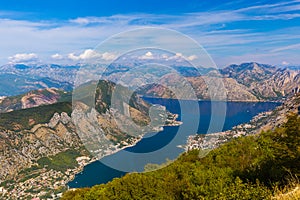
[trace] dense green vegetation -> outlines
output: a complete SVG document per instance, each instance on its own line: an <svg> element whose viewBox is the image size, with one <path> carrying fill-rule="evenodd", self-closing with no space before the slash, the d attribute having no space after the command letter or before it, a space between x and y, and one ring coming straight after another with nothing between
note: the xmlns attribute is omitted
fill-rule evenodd
<svg viewBox="0 0 300 200"><path fill-rule="evenodd" d="M63 172L70 168L74 168L78 166L77 160L75 159L81 155L78 151L74 150L66 150L68 151L61 152L53 156L40 158L37 162L38 163L40 167L45 167L51 169L52 169Z"/></svg>
<svg viewBox="0 0 300 200"><path fill-rule="evenodd" d="M69 114L70 115L72 108L71 102L61 102L54 104L50 105L46 105L32 108L5 113L2 113L0 119L0 129L19 130L26 129L30 129L34 124L43 123L48 123L51 118L55 112L62 113L60 112L65 112Z"/></svg>
<svg viewBox="0 0 300 200"><path fill-rule="evenodd" d="M128 174L121 178L117 178L109 183L87 188L67 192L63 195L62 200L73 199L78 200L87 199L91 200L95 199L234 199L270 199L275 192L274 188L284 187L294 177L299 176L300 156L300 118L296 115L290 115L287 123L282 126L272 131L264 132L259 135L251 136L235 139L210 152L207 156L201 158L201 152L194 150L183 154L174 162L166 167L156 171L139 174L135 173Z"/></svg>

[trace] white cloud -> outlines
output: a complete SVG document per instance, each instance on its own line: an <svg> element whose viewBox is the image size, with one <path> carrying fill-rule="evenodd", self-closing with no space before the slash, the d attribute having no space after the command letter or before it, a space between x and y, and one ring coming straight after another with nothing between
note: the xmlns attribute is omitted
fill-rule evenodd
<svg viewBox="0 0 300 200"><path fill-rule="evenodd" d="M2 50L0 57L0 65L6 64L8 57L20 52L38 52L39 59L41 59L46 62L53 61L50 52L59 52L66 60L62 59L61 62L67 62L69 52L77 52L82 49L96 46L103 41L112 35L129 29L129 27L124 27L121 22L117 22L113 25L109 24L89 27L85 27L70 23L63 22L59 23L50 21L34 22L24 20L0 19L1 47Z"/></svg>
<svg viewBox="0 0 300 200"><path fill-rule="evenodd" d="M78 56L73 53L71 53L68 55L68 59L69 58L73 60L82 60L97 59L102 58L102 54L99 53L91 49L89 49L85 50L81 55L80 53Z"/></svg>
<svg viewBox="0 0 300 200"><path fill-rule="evenodd" d="M148 57L152 57L153 56L152 52L147 52L145 55Z"/></svg>
<svg viewBox="0 0 300 200"><path fill-rule="evenodd" d="M53 59L59 60L63 59L63 56L57 53L53 55L50 57Z"/></svg>
<svg viewBox="0 0 300 200"><path fill-rule="evenodd" d="M77 57L74 53L70 53L69 55L68 53L68 58L74 61L76 61L80 59L78 55Z"/></svg>
<svg viewBox="0 0 300 200"><path fill-rule="evenodd" d="M11 63L20 63L33 62L38 60L38 58L37 54L33 53L23 53L21 54L16 54L13 56L8 57L8 59L9 59Z"/></svg>
<svg viewBox="0 0 300 200"><path fill-rule="evenodd" d="M81 54L77 55L74 53L72 53L68 54L68 58L74 61L89 61L94 60L92 61L99 60L103 60L107 61L112 60L116 58L116 55L112 53L107 52L103 53L101 53L91 49L87 49Z"/></svg>
<svg viewBox="0 0 300 200"><path fill-rule="evenodd" d="M191 55L187 57L185 57L182 53L178 52L172 55L162 54L156 52L154 53L150 51L147 52L141 56L139 56L136 58L143 60L148 60L153 59L157 60L172 61L184 61L185 59L191 61L192 61L198 58L199 57L195 55ZM135 58L137 57L132 57Z"/></svg>
<svg viewBox="0 0 300 200"><path fill-rule="evenodd" d="M91 19L87 18L78 18L70 20L70 22L80 24L87 24L91 23Z"/></svg>
<svg viewBox="0 0 300 200"><path fill-rule="evenodd" d="M169 56L165 54L163 54L162 57L162 59L166 59L165 60L169 58Z"/></svg>
<svg viewBox="0 0 300 200"><path fill-rule="evenodd" d="M102 25L107 24L118 23L118 25L124 24L128 24L128 21L130 21L138 17L141 17L138 15L133 15L129 16L123 15L112 15L114 16L104 17L77 17L79 18L69 20L69 22L76 24L82 25L95 24L100 24Z"/></svg>
<svg viewBox="0 0 300 200"><path fill-rule="evenodd" d="M198 58L196 55L192 55L186 58L190 61L192 61Z"/></svg>
<svg viewBox="0 0 300 200"><path fill-rule="evenodd" d="M109 49L102 50L107 53L85 51L82 53L67 53L96 46L101 42L112 35L138 27L149 26L163 27L177 30L193 38L207 49L210 50L209 53L214 54L216 61L231 56L251 55L254 53L253 48L262 49L262 52L268 52L272 53L276 52L284 53L288 49L298 50L299 46L297 44L300 38L300 29L295 26L289 26L291 30L285 30L284 26L280 26L273 28L267 32L256 30L255 26L238 29L224 30L224 28L229 29L230 23L235 22L266 20L292 20L300 17L300 14L295 12L300 9L299 1L291 1L287 2L264 4L254 4L254 6L235 10L222 10L222 4L219 9L195 13L189 13L178 15L140 14L116 15L105 17L81 17L65 21L41 21L17 20L9 19L10 15L5 15L5 19L0 17L1 48L4 49L0 58L1 65L7 62L7 56L16 54L21 50L23 52L38 52L39 58L47 61L51 61L50 57L62 61L79 61L93 59L112 60L117 56L112 53L108 53L116 51ZM140 57L146 59L156 58L169 59L173 56L161 55L159 58L157 54L150 56L145 54ZM285 57L278 55L280 59L280 63L284 60L294 59L297 55L289 52ZM158 35L158 40L165 42L172 39L162 35ZM187 60L196 59L192 51L187 53ZM175 40L174 45L181 47L181 41ZM62 55L52 55L48 52L58 52ZM15 58L11 56L10 61L17 61L19 56ZM118 49L121 45L116 43L114 48ZM179 59L178 55L174 55L172 59ZM274 60L270 56L270 63ZM284 46L289 44L295 44L297 45ZM133 39L132 43L137 41Z"/></svg>
<svg viewBox="0 0 300 200"><path fill-rule="evenodd" d="M170 56L164 60L167 60L165 61L172 60L176 60L181 61L185 58L184 57L182 53L177 53L179 52L175 53L175 55L171 56Z"/></svg>
<svg viewBox="0 0 300 200"><path fill-rule="evenodd" d="M138 58L140 59L144 59L142 60L147 59L154 59L153 53L149 51L143 55Z"/></svg>
<svg viewBox="0 0 300 200"><path fill-rule="evenodd" d="M117 56L115 54L107 52L106 52L102 54L102 59L107 61L112 60L114 60Z"/></svg>
<svg viewBox="0 0 300 200"><path fill-rule="evenodd" d="M177 53L174 54L176 55L170 56L163 55L162 58L166 60L166 61L171 60L180 61L184 61L185 59L189 61L192 61L198 58L198 56L196 55L185 56L181 53L177 52Z"/></svg>
<svg viewBox="0 0 300 200"><path fill-rule="evenodd" d="M176 53L175 56L177 58L183 57L183 54L181 53Z"/></svg>
<svg viewBox="0 0 300 200"><path fill-rule="evenodd" d="M286 61L284 61L283 60L282 65L289 65L290 63Z"/></svg>

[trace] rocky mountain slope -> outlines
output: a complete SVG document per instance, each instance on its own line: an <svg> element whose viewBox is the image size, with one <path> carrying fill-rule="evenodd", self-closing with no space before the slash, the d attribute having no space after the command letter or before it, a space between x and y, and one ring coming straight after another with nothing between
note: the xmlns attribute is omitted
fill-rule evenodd
<svg viewBox="0 0 300 200"><path fill-rule="evenodd" d="M44 64L40 65L34 64L27 65L23 64L9 64L1 66L0 67L0 74L6 74L4 75L10 74L15 75L26 78L26 77L37 78L43 79L48 78L54 81L71 83L72 84L75 79L76 73L80 67L82 65L66 65L48 64Z"/></svg>
<svg viewBox="0 0 300 200"><path fill-rule="evenodd" d="M89 155L87 151L84 149L82 144L70 117L72 107L70 103L63 103L52 104L33 108L19 110L1 114L0 125L0 141L1 145L0 150L1 167L0 168L0 178L2 193L2 197L6 199L30 199L30 194L48 190L54 190L64 186L68 178L66 171L70 169L68 173L75 173L78 164L71 160L82 155ZM57 163L60 158L64 164ZM47 159L51 156L51 160Z"/></svg>
<svg viewBox="0 0 300 200"><path fill-rule="evenodd" d="M16 110L24 109L28 108L37 107L42 105L53 104L58 102L71 101L71 93L58 90L54 88L45 88L47 89L42 89L31 91L27 93L16 96L4 97L3 96L0 100L0 113L8 112Z"/></svg>
<svg viewBox="0 0 300 200"><path fill-rule="evenodd" d="M300 70L295 69L283 68L277 68L273 66L255 63L245 63L240 65L231 65L221 70L221 75L222 73L225 77L234 78L239 83L246 86L248 91L255 96L259 100L277 100L283 97L291 96L299 92L300 78Z"/></svg>
<svg viewBox="0 0 300 200"><path fill-rule="evenodd" d="M268 65L255 63L244 63L239 65L233 64L235 65L230 65L220 70L220 73L226 77L235 79L238 82L244 85L249 87L253 82L257 82L269 79L276 71L276 67Z"/></svg>
<svg viewBox="0 0 300 200"><path fill-rule="evenodd" d="M273 73L269 79L263 80L259 82L253 82L250 87L250 89L254 95L255 94L259 99L274 99L282 97L286 97L297 93L300 92L300 70L299 70L278 69L275 73Z"/></svg>
<svg viewBox="0 0 300 200"><path fill-rule="evenodd" d="M199 99L206 100L210 99L219 100L225 100L218 97L218 92L222 93L226 92L226 99L230 101L257 101L280 100L283 98L290 96L300 91L299 87L300 83L300 70L294 70L286 68L277 68L273 66L255 63L244 63L240 65L231 65L222 69L218 72L212 69L201 76L196 76L191 74L185 73L186 80L190 83ZM151 85L147 85L139 89L138 91L141 95L168 98L173 98L176 94L172 93L172 88L167 89L158 84ZM211 82L222 82L225 87L219 87L218 91L217 87L212 94L207 85ZM161 78L162 82L167 82L175 77L167 75L165 75ZM224 89L226 91L219 91Z"/></svg>
<svg viewBox="0 0 300 200"><path fill-rule="evenodd" d="M71 102L59 102L54 104L13 111L0 114L0 160L1 164L0 171L0 187L4 199L24 199L33 198L32 194L36 194L41 197L65 190L66 184L75 174L79 172L86 163L90 162L92 157L100 158L119 150L138 141L144 133L165 124L151 124L149 116L151 105L145 102L135 93L131 93L127 88L119 87L117 85L108 81L102 81L95 83L97 87L94 102L96 107L92 108L88 104L89 98L89 89L93 83L86 84L80 88L82 96L72 106ZM121 96L117 100L116 104L111 102L111 95L119 88ZM129 100L120 98L128 92L132 94ZM156 116L161 116L159 112L164 110L159 108ZM45 90L52 95L55 90ZM116 121L121 121L126 127L121 126ZM117 109L118 104L125 108ZM169 118L174 116L167 112ZM25 95L26 99L31 95Z"/></svg>

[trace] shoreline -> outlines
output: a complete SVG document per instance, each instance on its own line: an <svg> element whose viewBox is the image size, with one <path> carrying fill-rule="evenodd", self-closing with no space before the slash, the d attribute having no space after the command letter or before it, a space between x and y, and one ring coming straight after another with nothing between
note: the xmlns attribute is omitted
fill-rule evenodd
<svg viewBox="0 0 300 200"><path fill-rule="evenodd" d="M240 137L257 134L261 131L265 121L264 120L271 118L273 113L281 109L283 104L279 102L272 102L275 103L280 103L280 105L276 106L273 110L265 111L258 113L250 119L250 121L239 124L234 126L230 129L225 131L213 133L205 134L194 134L187 137L186 143L178 146L180 148L184 149L185 152L195 149L208 150L212 150L234 138ZM263 121L259 123L260 119Z"/></svg>
<svg viewBox="0 0 300 200"><path fill-rule="evenodd" d="M98 157L93 157L87 162L83 164L78 166L77 168L72 169L72 173L73 172L69 177L70 177L66 182L65 186L69 189L79 189L77 188L70 188L68 185L68 183L74 181L74 180L78 174L82 173L85 167L97 161L99 161L103 158L107 156L113 155L114 154L120 151L130 147L134 146L140 141L144 138L142 137L137 139L132 144L124 146L108 153L108 154L101 156L103 157L96 158ZM79 158L81 157L76 157Z"/></svg>
<svg viewBox="0 0 300 200"><path fill-rule="evenodd" d="M133 143L122 147L121 148L117 148L113 151L111 151L107 154L102 156L103 157L94 157L90 158L90 160L80 165L80 163L78 167L73 169L68 169L72 171L71 172L69 176L70 178L69 177L66 181L65 187L66 186L68 190L71 189L79 189L77 188L70 188L68 185L68 183L74 181L74 180L78 174L82 173L85 167L97 161L99 161L103 158L114 154L127 148L129 148L135 146L136 144L142 140L147 133L140 137L135 139ZM152 128L155 130L157 129L160 133L164 127L173 126L178 126L182 125L183 122L179 121L176 121L179 115L177 114L172 114L174 118L171 124L167 124L160 126L156 128L157 127ZM115 147L118 146L117 144ZM79 158L81 157L76 157Z"/></svg>
<svg viewBox="0 0 300 200"><path fill-rule="evenodd" d="M229 100L227 99L223 100L219 100L203 99L186 99L170 98L155 97L147 96L140 96L141 98L158 99L169 100L173 100L190 101L207 102L239 102L244 103L248 102L250 103L267 102L280 103L284 102L285 99L271 100Z"/></svg>

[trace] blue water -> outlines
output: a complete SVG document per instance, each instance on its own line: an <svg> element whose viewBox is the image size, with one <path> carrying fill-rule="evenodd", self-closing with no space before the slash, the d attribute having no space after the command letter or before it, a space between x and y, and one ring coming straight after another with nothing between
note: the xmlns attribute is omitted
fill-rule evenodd
<svg viewBox="0 0 300 200"><path fill-rule="evenodd" d="M184 123L180 126L176 126L164 127L164 130L157 133L149 133L133 147L129 147L114 154L105 157L98 161L92 163L86 166L81 174L76 175L75 179L68 184L70 188L86 187L90 187L97 184L106 183L117 177L121 177L128 172L140 172L144 170L144 166L149 163L155 163L159 164L163 163L168 159L176 159L184 150L176 146L185 144L188 136L196 133L201 134L224 131L230 129L234 126L243 123L248 122L259 113L273 109L280 104L272 102L260 102L256 103L248 102L225 102L195 101L181 101L173 99L143 98L147 101L153 104L157 104L164 105L171 112L179 115L178 119Z"/></svg>

